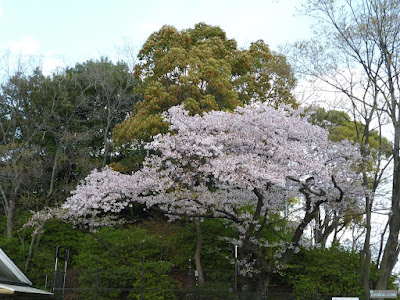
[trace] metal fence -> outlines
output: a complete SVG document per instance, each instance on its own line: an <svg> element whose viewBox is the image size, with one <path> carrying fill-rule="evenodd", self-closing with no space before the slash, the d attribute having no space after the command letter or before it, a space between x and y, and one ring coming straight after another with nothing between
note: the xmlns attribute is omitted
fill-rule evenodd
<svg viewBox="0 0 400 300"><path fill-rule="evenodd" d="M234 270L204 270L204 284L200 286L198 281L197 272L190 268L185 270L167 269L147 269L143 267L139 269L131 268L105 269L97 269L57 271L46 276L47 280L41 284L45 285L47 289L54 292L56 299L79 300L94 299L98 300L121 299L155 300L160 299L180 299L184 300L207 299L250 299L254 300L254 296L249 294L239 280L238 286ZM276 285L272 283L265 299L274 300L331 300L333 295L324 295L315 290L305 294L296 294L289 291L287 286ZM255 287L250 287L247 281L247 290Z"/></svg>
<svg viewBox="0 0 400 300"><path fill-rule="evenodd" d="M57 299L235 299L235 291L232 284L234 281L234 273L230 270L204 270L205 282L200 288L196 274L194 270L166 270L142 269L125 268L121 269L70 270L66 273L62 272L55 272L55 279L48 288L54 291Z"/></svg>

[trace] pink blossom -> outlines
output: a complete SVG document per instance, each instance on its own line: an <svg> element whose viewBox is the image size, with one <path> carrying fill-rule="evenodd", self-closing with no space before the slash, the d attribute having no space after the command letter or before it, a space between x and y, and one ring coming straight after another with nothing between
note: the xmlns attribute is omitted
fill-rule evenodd
<svg viewBox="0 0 400 300"><path fill-rule="evenodd" d="M119 173L107 167L101 170L95 170L82 181L61 208L63 219L86 226L108 225L118 220L119 213L133 203L140 203L149 208L157 208L173 219L183 216L224 218L232 221L240 235L239 239L245 242L268 246L268 241L254 240L251 232L268 223L270 215L282 212L289 198L295 197L304 201L304 223L315 208L322 205L339 213L358 203L365 194L358 174L354 172L354 165L361 159L357 148L348 142L334 143L328 140L328 132L320 127L310 124L302 111L282 107L275 109L259 102L245 107L238 107L234 112L212 111L201 116L191 116L180 106L173 107L163 115L170 124L170 133L156 136L145 148L159 155L152 155L146 158L142 169L129 175ZM296 236L296 240L290 241L282 253L276 253L277 257L285 257L284 251L294 251L300 242ZM300 221L297 226L287 225L302 233L303 225ZM261 223L263 217L266 222Z"/></svg>

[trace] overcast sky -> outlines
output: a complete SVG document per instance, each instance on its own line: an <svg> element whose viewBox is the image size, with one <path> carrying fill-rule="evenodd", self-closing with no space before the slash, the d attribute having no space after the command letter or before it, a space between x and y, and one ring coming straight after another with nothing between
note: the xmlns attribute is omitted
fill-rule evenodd
<svg viewBox="0 0 400 300"><path fill-rule="evenodd" d="M130 0L0 0L0 51L17 55L28 55L41 56L45 72L58 65L70 65L90 59L95 59L101 56L115 57L116 49L127 43L139 49L149 35L166 24L172 25L178 29L192 28L194 24L201 22L219 26L227 32L228 37L236 39L241 47L247 47L250 42L262 39L275 51L279 45L307 37L309 33L309 25L306 18L296 15L296 11L302 0L150 0L144 1Z"/></svg>

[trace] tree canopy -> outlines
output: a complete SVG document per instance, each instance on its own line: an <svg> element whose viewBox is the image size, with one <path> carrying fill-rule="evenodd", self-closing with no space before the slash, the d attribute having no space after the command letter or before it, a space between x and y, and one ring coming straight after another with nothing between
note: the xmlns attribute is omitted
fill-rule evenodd
<svg viewBox="0 0 400 300"><path fill-rule="evenodd" d="M296 104L291 92L295 84L295 77L284 56L274 52L261 40L251 43L248 49L238 49L236 41L232 39L228 39L225 32L219 27L200 23L192 28L180 31L172 26L164 26L158 31L151 34L140 51L138 57L138 63L135 67L135 77L139 81L138 92L143 100L136 105L129 119L117 126L113 135L114 142L120 147L133 144L139 140L149 141L151 137L159 133L165 133L168 128L168 124L164 123L160 114L175 105L182 104L192 114L216 110L233 110L239 105L247 104L253 101L260 101L275 105L281 103Z"/></svg>
<svg viewBox="0 0 400 300"><path fill-rule="evenodd" d="M26 218L29 211L57 205L65 200L76 184L94 168L106 165L113 155L110 147L111 129L117 123L121 122L132 109L136 100L134 91L135 81L124 63L115 64L106 59L88 61L46 77L38 67L30 73L18 72L10 77L1 85L0 94L0 154L2 158L0 165L0 207L5 219L7 239L12 240L14 235L19 237L22 249L27 249L23 269L27 270L40 241L41 234L33 234L30 244L26 245L27 239L21 231L21 218Z"/></svg>

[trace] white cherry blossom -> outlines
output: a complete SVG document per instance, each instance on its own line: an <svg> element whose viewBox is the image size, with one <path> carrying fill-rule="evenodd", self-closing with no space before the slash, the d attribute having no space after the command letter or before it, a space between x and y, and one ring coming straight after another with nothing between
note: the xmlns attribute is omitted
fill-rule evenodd
<svg viewBox="0 0 400 300"><path fill-rule="evenodd" d="M82 181L56 214L66 220L89 227L108 224L118 221L119 213L134 202L143 204L147 208L161 210L173 220L182 217L221 218L229 220L237 230L239 235L235 242L240 241L243 259L252 266L260 268L256 261L261 259L252 247L275 247L257 236L257 232L269 225L271 217L282 212L290 197L301 199L304 206L303 214L295 222L287 222L288 230L294 233L291 240L282 240L276 248L280 249L271 260L270 265L285 264L290 255L296 251L305 228L321 205L340 214L350 206L355 207L365 194L354 166L361 159L357 148L348 142L336 143L328 141L328 131L309 123L304 112L284 107L276 109L260 103L239 107L234 112L214 111L202 115L191 116L180 106L173 107L163 115L170 124L170 133L156 136L146 147L153 155L146 158L142 169L129 175L119 173L107 167L101 170L95 170Z"/></svg>

